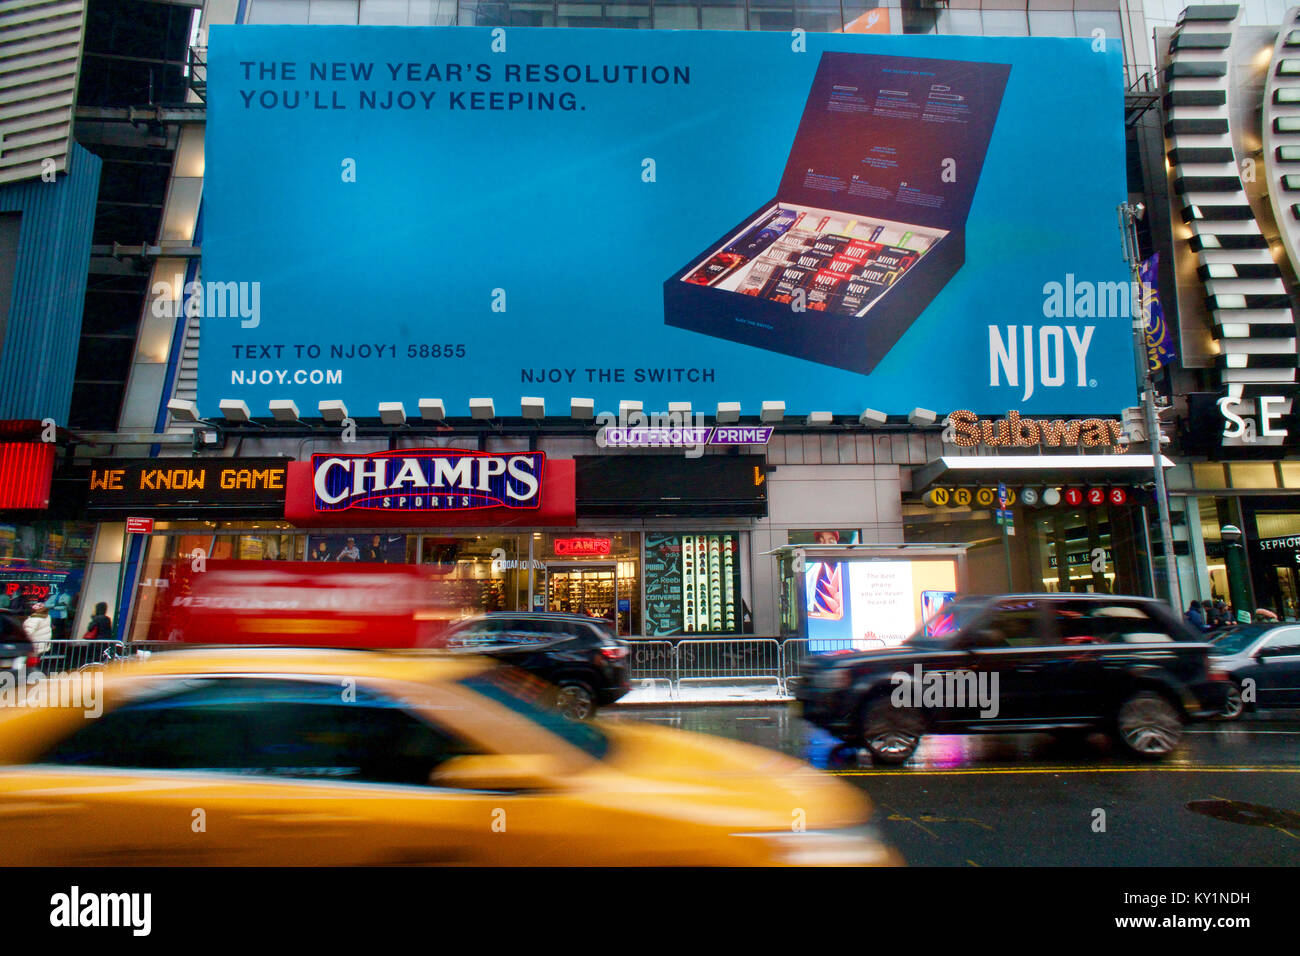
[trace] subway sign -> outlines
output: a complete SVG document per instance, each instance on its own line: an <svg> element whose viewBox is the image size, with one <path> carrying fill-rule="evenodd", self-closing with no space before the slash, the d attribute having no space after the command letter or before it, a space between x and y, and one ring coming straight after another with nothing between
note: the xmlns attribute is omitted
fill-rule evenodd
<svg viewBox="0 0 1300 956"><path fill-rule="evenodd" d="M494 454L456 449L415 449L365 455L313 455L311 461L315 511L336 512L352 509L409 512L454 512L488 508L533 509L540 508L545 456L542 452Z"/></svg>
<svg viewBox="0 0 1300 956"><path fill-rule="evenodd" d="M285 497L287 460L279 458L193 459L98 459L90 470L87 508L99 512L127 509L147 514L161 511L232 507L261 507L277 510L282 508Z"/></svg>

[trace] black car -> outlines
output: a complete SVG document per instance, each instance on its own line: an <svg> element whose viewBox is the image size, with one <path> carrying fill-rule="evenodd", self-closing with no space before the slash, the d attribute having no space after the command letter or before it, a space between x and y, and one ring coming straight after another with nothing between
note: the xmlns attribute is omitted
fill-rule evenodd
<svg viewBox="0 0 1300 956"><path fill-rule="evenodd" d="M618 639L607 621L576 615L553 613L507 613L492 614L455 623L445 633L447 648L482 653L538 676L555 686L553 706L569 719L580 720L590 719L599 707L613 703L628 692L628 646Z"/></svg>
<svg viewBox="0 0 1300 956"><path fill-rule="evenodd" d="M1217 668L1226 672L1231 682L1223 711L1220 716L1229 720L1238 718L1247 710L1279 708L1300 708L1300 624L1261 623L1242 625L1213 636L1212 660Z"/></svg>
<svg viewBox="0 0 1300 956"><path fill-rule="evenodd" d="M1223 708L1228 686L1225 674L1213 670L1209 656L1213 648L1161 603L1144 598L1083 594L1033 594L992 597L962 597L944 607L954 620L954 630L941 636L926 636L923 629L895 648L813 656L806 661L797 693L805 718L856 746L866 747L880 763L903 763L926 733L1001 733L1050 731L1071 737L1097 728L1109 731L1130 750L1145 757L1162 757L1177 747L1185 721L1215 716Z"/></svg>

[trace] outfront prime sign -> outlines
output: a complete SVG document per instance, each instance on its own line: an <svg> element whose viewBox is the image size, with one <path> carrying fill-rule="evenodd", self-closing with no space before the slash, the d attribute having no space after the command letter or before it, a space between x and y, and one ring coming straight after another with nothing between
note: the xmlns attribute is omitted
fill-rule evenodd
<svg viewBox="0 0 1300 956"><path fill-rule="evenodd" d="M520 396L543 397L554 415L574 397L595 398L598 412L630 399L657 410L673 402L739 402L748 415L765 400L783 400L790 414L966 407L984 415L1015 406L1027 414L1086 415L1132 404L1131 293L1114 233L1114 207L1126 197L1119 40L820 35L747 32L275 26L216 27L210 32L206 161L200 408L239 398L263 415L272 399L292 399L304 410L332 398L367 416L380 402L442 397L451 416L467 414L470 396L493 396L499 413L514 414Z"/></svg>

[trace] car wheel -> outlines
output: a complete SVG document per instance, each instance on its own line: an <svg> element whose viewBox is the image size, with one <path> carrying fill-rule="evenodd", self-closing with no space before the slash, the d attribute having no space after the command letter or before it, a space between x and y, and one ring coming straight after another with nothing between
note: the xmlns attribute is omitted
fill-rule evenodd
<svg viewBox="0 0 1300 956"><path fill-rule="evenodd" d="M564 718L575 721L585 721L593 718L596 711L595 695L591 687L583 681L575 680L565 680L560 682L555 701L555 708Z"/></svg>
<svg viewBox="0 0 1300 956"><path fill-rule="evenodd" d="M885 764L901 764L911 757L917 748L924 733L924 721L914 709L895 707L888 698L883 698L867 707L862 721L861 740L877 762Z"/></svg>
<svg viewBox="0 0 1300 956"><path fill-rule="evenodd" d="M1231 721L1239 719L1247 708L1243 700L1240 686L1235 683L1231 683L1227 689L1225 705L1217 718L1224 721Z"/></svg>
<svg viewBox="0 0 1300 956"><path fill-rule="evenodd" d="M1120 707L1116 717L1116 731L1121 743L1132 752L1142 757L1157 758L1166 756L1176 748L1182 736L1183 722L1181 715L1172 703L1160 694L1153 691L1141 691L1129 697Z"/></svg>

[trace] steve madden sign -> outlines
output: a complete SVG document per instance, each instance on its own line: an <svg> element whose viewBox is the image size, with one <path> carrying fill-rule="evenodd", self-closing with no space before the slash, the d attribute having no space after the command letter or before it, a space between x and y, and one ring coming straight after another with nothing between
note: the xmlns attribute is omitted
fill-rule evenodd
<svg viewBox="0 0 1300 956"><path fill-rule="evenodd" d="M1013 409L1004 419L982 419L970 410L953 411L944 423L943 441L965 447L987 446L992 447L1032 447L1067 448L1071 447L1098 448L1107 447L1118 453L1127 452L1128 445L1118 443L1123 428L1119 420L1093 418L1085 419L1024 419Z"/></svg>
<svg viewBox="0 0 1300 956"><path fill-rule="evenodd" d="M412 449L366 455L313 455L312 472L316 511L343 511L349 509L389 511L460 511L487 508L533 509L540 507L545 455L541 452L493 454L457 449Z"/></svg>

